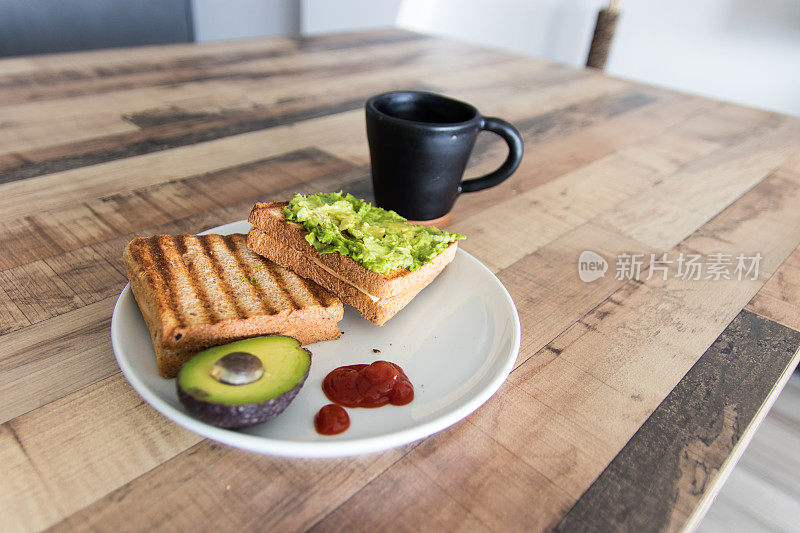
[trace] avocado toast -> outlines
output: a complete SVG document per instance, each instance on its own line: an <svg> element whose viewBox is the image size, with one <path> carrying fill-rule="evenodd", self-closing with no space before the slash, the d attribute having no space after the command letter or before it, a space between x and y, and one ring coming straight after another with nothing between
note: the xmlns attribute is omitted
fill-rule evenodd
<svg viewBox="0 0 800 533"><path fill-rule="evenodd" d="M253 225L247 239L248 248L263 256L312 280L336 294L343 302L356 308L361 316L381 326L404 307L452 261L457 249L457 241L464 236L410 224L394 212L373 207L349 195L319 194L306 197L295 195L291 202L257 203L252 210L248 221ZM322 222L324 236L311 224L292 221L292 201L296 211L307 214L309 210L318 209L329 219Z"/></svg>

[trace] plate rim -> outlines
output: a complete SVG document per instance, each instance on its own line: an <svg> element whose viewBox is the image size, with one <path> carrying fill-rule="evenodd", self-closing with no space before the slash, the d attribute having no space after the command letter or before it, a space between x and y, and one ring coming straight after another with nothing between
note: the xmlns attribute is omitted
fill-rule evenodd
<svg viewBox="0 0 800 533"><path fill-rule="evenodd" d="M517 308L507 289L489 269L475 257L459 247L456 251L485 272L499 289L511 312L513 341L505 361L488 384L473 397L433 420L391 433L374 436L331 441L288 441L221 428L206 423L178 410L149 388L130 364L120 340L121 328L118 317L124 298L133 298L129 283L125 286L118 296L112 313L110 331L112 348L117 363L126 379L140 396L165 418L198 435L237 448L269 455L298 458L327 458L351 456L382 451L419 440L450 427L475 411L497 392L511 372L519 352L521 340L521 328ZM211 228L200 233L228 231L229 227L248 224L245 219Z"/></svg>

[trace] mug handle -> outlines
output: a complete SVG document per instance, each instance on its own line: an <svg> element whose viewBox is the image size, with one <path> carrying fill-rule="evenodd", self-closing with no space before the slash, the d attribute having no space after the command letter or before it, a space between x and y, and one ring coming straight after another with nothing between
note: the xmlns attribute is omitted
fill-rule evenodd
<svg viewBox="0 0 800 533"><path fill-rule="evenodd" d="M520 164L523 154L523 142L519 132L513 125L501 119L494 117L483 117L480 126L481 130L489 131L497 134L505 140L509 148L509 153L503 164L496 170L484 176L467 180L461 183L459 187L459 192L473 192L496 186L512 175Z"/></svg>

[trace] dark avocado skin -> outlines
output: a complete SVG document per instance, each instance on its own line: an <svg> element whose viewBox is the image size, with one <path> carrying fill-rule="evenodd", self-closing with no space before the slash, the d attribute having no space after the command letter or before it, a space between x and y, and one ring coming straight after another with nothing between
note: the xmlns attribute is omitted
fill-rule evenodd
<svg viewBox="0 0 800 533"><path fill-rule="evenodd" d="M233 429L247 427L265 422L275 417L285 410L296 396L306 381L309 373L308 369L302 378L295 387L280 396L261 403L254 403L239 405L228 405L209 402L195 398L184 391L178 383L177 388L178 397L180 401L192 415L210 424L223 428Z"/></svg>

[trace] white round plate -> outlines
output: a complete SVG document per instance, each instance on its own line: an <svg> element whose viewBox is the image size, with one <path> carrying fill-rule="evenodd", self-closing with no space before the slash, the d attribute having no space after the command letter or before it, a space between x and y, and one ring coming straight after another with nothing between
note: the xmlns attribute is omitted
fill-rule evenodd
<svg viewBox="0 0 800 533"><path fill-rule="evenodd" d="M500 281L474 257L459 249L454 261L406 307L380 328L361 318L353 308L345 306L344 319L338 324L344 333L340 339L309 345L313 358L308 379L296 398L281 415L263 424L239 430L220 429L189 416L176 396L175 379L162 379L157 372L154 353L148 330L128 285L122 292L114 309L111 326L112 345L121 370L138 393L159 412L179 425L205 437L236 447L257 452L292 457L337 457L378 451L412 442L446 428L475 411L500 387L513 367L520 346L520 326L516 307ZM314 414L328 401L321 389L323 377L336 367L379 360L392 361L402 367L415 387L415 400L406 406L386 406L375 409L347 409L352 425L344 433L334 436L319 436L313 425ZM205 233L246 233L251 225L243 221L214 228Z"/></svg>

